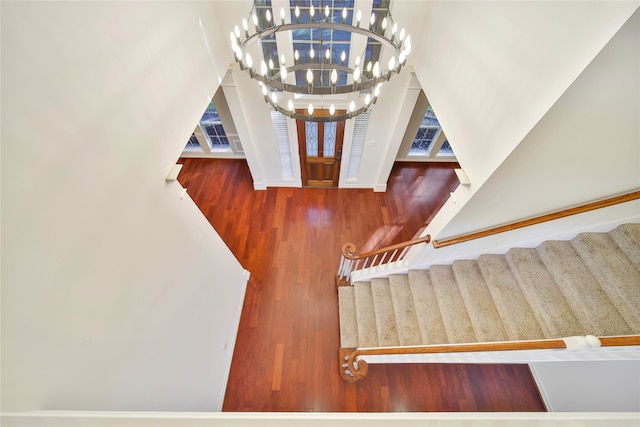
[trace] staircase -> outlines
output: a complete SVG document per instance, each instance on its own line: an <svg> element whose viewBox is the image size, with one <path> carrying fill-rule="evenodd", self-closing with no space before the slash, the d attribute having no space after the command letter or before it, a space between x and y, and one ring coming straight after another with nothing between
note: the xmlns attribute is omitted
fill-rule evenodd
<svg viewBox="0 0 640 427"><path fill-rule="evenodd" d="M513 248L503 255L482 255L476 260L459 260L450 265L435 265L426 270L415 270L403 275L393 275L338 288L341 344L342 349L549 339L580 335L611 336L640 334L640 224L624 224L607 233L583 233L568 241L548 241L535 248Z"/></svg>

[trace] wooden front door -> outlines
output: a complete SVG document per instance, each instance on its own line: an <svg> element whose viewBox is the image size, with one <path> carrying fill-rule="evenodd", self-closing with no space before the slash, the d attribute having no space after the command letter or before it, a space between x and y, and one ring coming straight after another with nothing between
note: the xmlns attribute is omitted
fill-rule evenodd
<svg viewBox="0 0 640 427"><path fill-rule="evenodd" d="M303 187L337 187L339 177L345 121L331 122L310 122L297 120L297 128L300 154L302 183ZM329 115L328 110L316 110L313 115ZM299 114L306 114L306 110L299 110ZM338 115L344 112L335 111Z"/></svg>

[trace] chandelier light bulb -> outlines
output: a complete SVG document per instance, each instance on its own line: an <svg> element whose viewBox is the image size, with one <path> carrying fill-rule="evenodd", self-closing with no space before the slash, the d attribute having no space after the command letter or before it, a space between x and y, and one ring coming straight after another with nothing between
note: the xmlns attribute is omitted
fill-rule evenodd
<svg viewBox="0 0 640 427"><path fill-rule="evenodd" d="M394 56L392 56L389 60L388 66L389 64L389 70L392 71L395 67L395 61L396 61Z"/></svg>
<svg viewBox="0 0 640 427"><path fill-rule="evenodd" d="M236 24L234 28L234 33L237 38L241 37L240 36L240 30L238 26Z"/></svg>
<svg viewBox="0 0 640 427"><path fill-rule="evenodd" d="M331 54L329 49L327 49L325 53L326 60L328 61L330 58Z"/></svg>
<svg viewBox="0 0 640 427"><path fill-rule="evenodd" d="M329 108L329 112L331 116L333 116L335 112L335 108L334 104L331 104Z"/></svg>
<svg viewBox="0 0 640 427"><path fill-rule="evenodd" d="M309 104L308 109L307 109L310 116L313 115L314 109L313 105L311 104Z"/></svg>
<svg viewBox="0 0 640 427"><path fill-rule="evenodd" d="M285 59L285 55L283 54L281 54L280 58L280 62L283 66L286 62Z"/></svg>
<svg viewBox="0 0 640 427"><path fill-rule="evenodd" d="M269 59L269 63L268 63L270 71L271 70L275 69L274 68L274 63L272 59Z"/></svg>
<svg viewBox="0 0 640 427"><path fill-rule="evenodd" d="M337 81L337 73L336 69L333 69L331 72L331 83L335 85Z"/></svg>
<svg viewBox="0 0 640 427"><path fill-rule="evenodd" d="M287 106L289 110L289 111L293 111L294 105L293 107L293 103L291 99L289 99L287 105Z"/></svg>
<svg viewBox="0 0 640 427"><path fill-rule="evenodd" d="M262 76L266 76L267 72L267 65L265 61L263 59L261 62L261 72Z"/></svg>
<svg viewBox="0 0 640 427"><path fill-rule="evenodd" d="M370 104L371 100L370 96L368 93L365 97L365 105L368 106Z"/></svg>
<svg viewBox="0 0 640 427"><path fill-rule="evenodd" d="M243 17L242 23L243 29L246 31L248 31L248 23L246 19L244 18Z"/></svg>
<svg viewBox="0 0 640 427"><path fill-rule="evenodd" d="M374 91L374 96L376 99L379 95L380 93L380 85L376 86L376 87Z"/></svg>
<svg viewBox="0 0 640 427"><path fill-rule="evenodd" d="M264 85L262 85L261 88L261 90L264 96L267 96L268 91L266 86Z"/></svg>
<svg viewBox="0 0 640 427"><path fill-rule="evenodd" d="M284 23L285 15L285 11L283 7L281 7L280 12L280 16L283 23Z"/></svg>
<svg viewBox="0 0 640 427"><path fill-rule="evenodd" d="M373 74L375 78L381 77L380 76L380 67L379 62L376 62L374 66L373 67Z"/></svg>
<svg viewBox="0 0 640 427"><path fill-rule="evenodd" d="M309 54L311 59L314 59L315 55L315 50L312 48L311 47Z"/></svg>
<svg viewBox="0 0 640 427"><path fill-rule="evenodd" d="M328 19L330 11L328 4L327 6L326 4L325 8L324 13L325 11L325 17L327 17Z"/></svg>
<svg viewBox="0 0 640 427"><path fill-rule="evenodd" d="M359 10L357 11L356 20L356 26L359 26L361 21L362 15L361 10Z"/></svg>
<svg viewBox="0 0 640 427"><path fill-rule="evenodd" d="M300 11L299 6L296 6L294 12L296 19L296 20L298 19L300 15Z"/></svg>
<svg viewBox="0 0 640 427"><path fill-rule="evenodd" d="M313 82L313 73L311 69L308 69L306 74L307 82L310 84L314 83Z"/></svg>
<svg viewBox="0 0 640 427"><path fill-rule="evenodd" d="M411 45L410 43L408 44L405 43L405 46L403 52L404 52L406 56L407 55L411 52Z"/></svg>
<svg viewBox="0 0 640 427"><path fill-rule="evenodd" d="M286 81L287 75L287 70L285 66L283 65L282 65L280 70L280 74L281 80L283 83Z"/></svg>
<svg viewBox="0 0 640 427"><path fill-rule="evenodd" d="M240 61L242 58L242 51L240 47L236 45L233 50L237 61Z"/></svg>
<svg viewBox="0 0 640 427"><path fill-rule="evenodd" d="M271 20L271 13L269 9L267 9L265 13L266 21L269 23Z"/></svg>
<svg viewBox="0 0 640 427"><path fill-rule="evenodd" d="M355 61L355 65L358 66L359 66L360 62L361 61L360 56L356 56Z"/></svg>
<svg viewBox="0 0 640 427"><path fill-rule="evenodd" d="M353 101L351 101L349 105L349 109L351 113L352 112L355 110L355 102Z"/></svg>
<svg viewBox="0 0 640 427"><path fill-rule="evenodd" d="M406 60L406 55L404 50L400 52L399 57L399 63L403 65Z"/></svg>
<svg viewBox="0 0 640 427"><path fill-rule="evenodd" d="M370 19L370 26L371 28L374 24L376 19L375 13L372 13Z"/></svg>
<svg viewBox="0 0 640 427"><path fill-rule="evenodd" d="M370 60L367 65L367 72L371 72L372 68L372 63Z"/></svg>
<svg viewBox="0 0 640 427"><path fill-rule="evenodd" d="M343 21L346 21L347 15L347 10L345 6L342 11L342 15Z"/></svg>
<svg viewBox="0 0 640 427"><path fill-rule="evenodd" d="M310 7L309 14L310 12L310 17L313 18L315 13L315 9L313 5L313 3Z"/></svg>
<svg viewBox="0 0 640 427"><path fill-rule="evenodd" d="M402 28L399 34L399 40L402 41L404 40L405 36L405 30L406 29Z"/></svg>
<svg viewBox="0 0 640 427"><path fill-rule="evenodd" d="M254 24L254 26L258 27L258 20L257 13L253 13L255 14L252 14L252 20Z"/></svg>
<svg viewBox="0 0 640 427"><path fill-rule="evenodd" d="M346 52L344 51L342 51L340 58L343 63L345 62L346 58Z"/></svg>
<svg viewBox="0 0 640 427"><path fill-rule="evenodd" d="M360 78L360 74L361 74L359 66L356 66L353 73L354 82L357 82Z"/></svg>
<svg viewBox="0 0 640 427"><path fill-rule="evenodd" d="M295 61L298 61L299 59L299 52L300 51L296 50L295 49L294 56Z"/></svg>
<svg viewBox="0 0 640 427"><path fill-rule="evenodd" d="M277 97L275 92L271 94L271 100L273 104L277 104Z"/></svg>
<svg viewBox="0 0 640 427"><path fill-rule="evenodd" d="M248 52L247 51L245 58L245 62L248 68L252 68L253 65L252 58Z"/></svg>
<svg viewBox="0 0 640 427"><path fill-rule="evenodd" d="M387 19L385 16L382 22L382 29L385 30L387 25Z"/></svg>
<svg viewBox="0 0 640 427"><path fill-rule="evenodd" d="M395 35L397 31L397 23L394 22L394 23L392 27L392 35Z"/></svg>
<svg viewBox="0 0 640 427"><path fill-rule="evenodd" d="M230 40L232 47L232 48L236 46L237 46L237 38L234 33L235 32L230 32Z"/></svg>

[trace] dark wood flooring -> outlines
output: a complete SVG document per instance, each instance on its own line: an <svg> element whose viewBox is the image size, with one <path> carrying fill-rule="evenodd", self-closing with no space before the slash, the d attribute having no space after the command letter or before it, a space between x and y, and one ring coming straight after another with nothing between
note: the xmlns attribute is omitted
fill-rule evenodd
<svg viewBox="0 0 640 427"><path fill-rule="evenodd" d="M526 365L472 365L448 364L370 365L368 377L355 384L347 384L339 377L338 366L339 329L335 276L342 244L354 242L359 249L367 250L411 239L422 229L458 184L451 164L400 163L395 165L389 179L387 193L375 193L369 189L324 189L270 188L265 191L254 191L246 162L242 160L180 159L184 165L179 180L243 266L251 272L242 313L223 411L375 411L544 411L536 386Z"/></svg>

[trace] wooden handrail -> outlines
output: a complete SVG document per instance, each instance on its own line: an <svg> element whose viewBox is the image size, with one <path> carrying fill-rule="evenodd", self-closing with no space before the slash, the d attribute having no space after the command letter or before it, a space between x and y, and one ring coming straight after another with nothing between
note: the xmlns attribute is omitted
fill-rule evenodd
<svg viewBox="0 0 640 427"><path fill-rule="evenodd" d="M365 253L361 254L355 254L356 248L355 244L351 243L347 243L343 246L342 250L342 254L348 259L352 260L361 259L381 254L385 252L389 252L398 249L403 249L410 246L421 243L430 243L430 236L428 235L421 238L412 240L389 246Z"/></svg>
<svg viewBox="0 0 640 427"><path fill-rule="evenodd" d="M440 248L456 244L505 232L562 218L618 204L640 199L640 191L634 191L621 195L612 197L598 201L536 217L489 229L460 236L441 240L434 240L433 243L434 248Z"/></svg>
<svg viewBox="0 0 640 427"><path fill-rule="evenodd" d="M410 247L417 244L430 242L430 236L428 235L423 237L361 254L357 254L355 244L351 243L347 243L343 246L340 263L336 277L338 286L349 285L351 274L354 271L372 267L381 267L389 264L393 262L397 262L402 260Z"/></svg>
<svg viewBox="0 0 640 427"><path fill-rule="evenodd" d="M476 352L497 351L563 349L567 347L563 339L540 340L484 343L429 345L416 347L390 347L355 349L340 349L341 375L345 381L352 383L364 377L368 371L367 363L363 360L357 360L358 356L377 355L437 354L442 353ZM614 346L635 346L640 345L640 335L599 337L601 347Z"/></svg>

